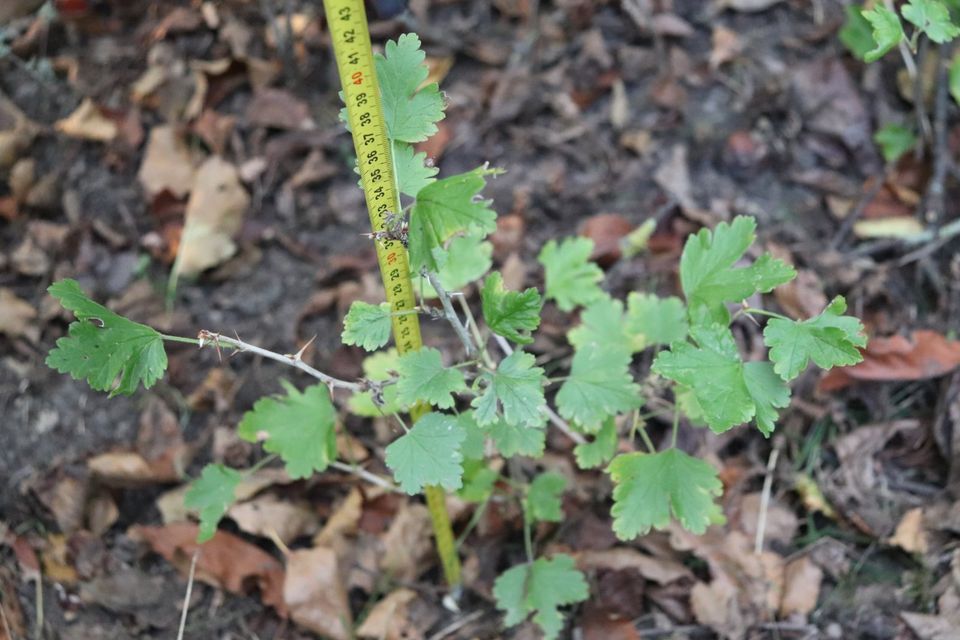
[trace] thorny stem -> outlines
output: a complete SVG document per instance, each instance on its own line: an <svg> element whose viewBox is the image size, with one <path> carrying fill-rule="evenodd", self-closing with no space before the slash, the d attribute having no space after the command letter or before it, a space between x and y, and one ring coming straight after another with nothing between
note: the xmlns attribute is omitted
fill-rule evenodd
<svg viewBox="0 0 960 640"><path fill-rule="evenodd" d="M494 369L496 365L488 351L475 318L465 298L461 293L456 295L461 308L464 312L467 319L467 324L470 329L482 358L487 367Z"/></svg>
<svg viewBox="0 0 960 640"><path fill-rule="evenodd" d="M566 421L561 418L549 405L545 405L544 410L549 420L554 426L577 444L586 444L586 439L579 433L573 430ZM513 350L505 338L494 333L494 338L501 350L508 356L512 354Z"/></svg>
<svg viewBox="0 0 960 640"><path fill-rule="evenodd" d="M450 300L450 296L441 285L437 276L428 270L423 270L424 274L437 294L445 313L445 317L454 329L462 343L465 351L468 358L473 358L475 350L469 334L456 313Z"/></svg>

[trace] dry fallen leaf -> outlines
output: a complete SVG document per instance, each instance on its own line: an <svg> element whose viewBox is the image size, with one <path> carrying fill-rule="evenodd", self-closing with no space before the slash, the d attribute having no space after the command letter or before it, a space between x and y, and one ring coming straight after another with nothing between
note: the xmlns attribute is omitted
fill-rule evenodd
<svg viewBox="0 0 960 640"><path fill-rule="evenodd" d="M115 138L118 132L118 128L115 122L104 115L99 108L90 98L86 98L69 116L56 122L54 126L59 131L70 137L101 142L110 142Z"/></svg>
<svg viewBox="0 0 960 640"><path fill-rule="evenodd" d="M622 254L621 243L634 227L624 216L617 214L597 214L586 219L580 226L579 235L589 238L593 241L594 247L591 258L603 267L609 266L618 260Z"/></svg>
<svg viewBox="0 0 960 640"><path fill-rule="evenodd" d="M39 131L39 126L29 120L23 112L10 100L0 93L0 169L4 169L13 165L20 157L23 152L29 147Z"/></svg>
<svg viewBox="0 0 960 640"><path fill-rule="evenodd" d="M310 116L309 108L306 103L287 91L273 88L266 88L255 92L253 97L248 104L245 116L247 121L253 125L290 130L306 130L315 128L315 123Z"/></svg>
<svg viewBox="0 0 960 640"><path fill-rule="evenodd" d="M283 586L283 598L292 619L300 626L334 640L347 640L351 638L352 617L345 588L339 573L336 553L329 548L317 547L310 549L293 551L288 555L286 575Z"/></svg>
<svg viewBox="0 0 960 640"><path fill-rule="evenodd" d="M925 554L929 549L929 542L926 528L923 521L923 509L918 507L909 510L903 515L892 536L887 540L888 544L898 546L909 553Z"/></svg>
<svg viewBox="0 0 960 640"><path fill-rule="evenodd" d="M688 568L673 560L646 555L634 549L626 547L616 547L605 550L587 550L576 555L577 563L580 568L587 571L600 569L613 570L634 569L648 580L662 584L667 584L685 578L692 578L693 574Z"/></svg>
<svg viewBox="0 0 960 640"><path fill-rule="evenodd" d="M250 199L240 182L239 175L235 166L215 155L205 161L197 171L186 211L184 228L174 269L174 275L193 276L230 258L236 252L236 246L232 238L240 230Z"/></svg>
<svg viewBox="0 0 960 640"><path fill-rule="evenodd" d="M765 547L773 542L785 545L791 542L799 525L798 519L794 512L772 496L768 503L765 515L765 528L764 533ZM739 506L737 524L738 528L751 539L755 537L761 514L762 495L759 491L742 496Z"/></svg>
<svg viewBox="0 0 960 640"><path fill-rule="evenodd" d="M788 617L795 614L808 615L816 608L823 576L823 571L805 555L803 555L787 564L784 570L784 590L780 605L780 617Z"/></svg>
<svg viewBox="0 0 960 640"><path fill-rule="evenodd" d="M896 216L880 218L860 220L854 223L853 230L856 236L862 238L909 238L923 233L925 228L914 216Z"/></svg>
<svg viewBox="0 0 960 640"><path fill-rule="evenodd" d="M266 494L245 502L233 505L226 514L234 520L242 531L261 537L271 537L275 535L287 545L298 537L317 531L317 515L305 505L281 500L275 496Z"/></svg>
<svg viewBox="0 0 960 640"><path fill-rule="evenodd" d="M427 560L432 554L431 529L429 513L425 505L407 502L402 506L394 517L389 528L382 538L383 552L380 559L381 568L393 578L400 581L412 581L429 568Z"/></svg>
<svg viewBox="0 0 960 640"><path fill-rule="evenodd" d="M363 495L359 488L354 487L338 506L324 525L321 531L314 537L313 542L314 546L333 546L335 541L339 538L356 533L360 519L362 515Z"/></svg>
<svg viewBox="0 0 960 640"><path fill-rule="evenodd" d="M721 10L727 8L742 12L758 12L763 11L783 1L784 0L717 0L716 5L717 9Z"/></svg>
<svg viewBox="0 0 960 640"><path fill-rule="evenodd" d="M197 544L198 526L190 523L174 523L166 526L134 526L127 533L132 539L145 542L155 551L177 567L185 575L189 572L192 556L199 549L196 568L196 579L211 585L234 593L245 594L253 584L259 588L263 603L272 607L282 616L286 616L287 609L284 599L284 570L280 562L266 552L234 535L218 530L212 539L202 545Z"/></svg>
<svg viewBox="0 0 960 640"><path fill-rule="evenodd" d="M36 342L39 337L39 327L34 321L37 315L37 311L33 306L17 296L9 289L0 287L0 332L11 338L25 337L32 342Z"/></svg>
<svg viewBox="0 0 960 640"><path fill-rule="evenodd" d="M950 372L960 365L960 341L948 339L942 334L929 330L916 330L908 337L898 335L886 338L871 338L863 352L864 361L852 366L832 369L820 381L819 388L823 391L834 391L848 386L857 380L884 381L902 381L934 378Z"/></svg>
<svg viewBox="0 0 960 640"><path fill-rule="evenodd" d="M180 199L188 194L194 182L194 162L193 157L185 142L170 125L155 126L151 131L145 150L142 163L138 173L139 180L150 200L165 190Z"/></svg>
<svg viewBox="0 0 960 640"><path fill-rule="evenodd" d="M709 56L709 64L712 69L717 69L725 63L733 60L741 54L743 48L743 44L736 32L723 26L715 26L712 35L712 49Z"/></svg>
<svg viewBox="0 0 960 640"><path fill-rule="evenodd" d="M375 605L357 631L357 637L379 640L397 640L417 637L405 633L409 624L408 611L409 604L417 598L417 593L410 589L402 588L393 591Z"/></svg>

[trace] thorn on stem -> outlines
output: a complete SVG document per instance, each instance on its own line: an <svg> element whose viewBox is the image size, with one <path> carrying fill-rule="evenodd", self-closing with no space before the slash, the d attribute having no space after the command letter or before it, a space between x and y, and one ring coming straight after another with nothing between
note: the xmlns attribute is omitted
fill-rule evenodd
<svg viewBox="0 0 960 640"><path fill-rule="evenodd" d="M311 339L306 342L295 354L286 354L284 355L294 361L302 361L302 356L307 348L309 347L316 338L315 334Z"/></svg>

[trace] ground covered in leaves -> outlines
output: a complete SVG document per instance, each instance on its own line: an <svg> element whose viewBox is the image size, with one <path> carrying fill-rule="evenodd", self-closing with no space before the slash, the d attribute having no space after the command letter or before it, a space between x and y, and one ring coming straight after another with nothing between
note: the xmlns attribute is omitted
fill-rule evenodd
<svg viewBox="0 0 960 640"><path fill-rule="evenodd" d="M548 239L578 233L592 238L608 291L676 294L679 250L689 233L742 213L758 217L763 247L797 266L799 280L752 304L808 318L841 293L872 337L861 366L802 376L772 439L746 427L718 436L682 423L678 445L721 469L727 524L696 537L675 527L620 544L610 530L608 475L576 470L569 439L552 432L541 466L568 477L563 520L534 531L539 548L569 552L590 579L591 600L570 612L566 633L592 640L666 637L797 638L955 638L960 622L960 343L953 339L960 316L960 266L956 241L915 234L958 218L953 160L960 145L960 117L952 104L936 119L946 142L886 167L872 135L882 124L913 121L916 100L937 102L937 50L922 51L920 91L901 78L895 56L867 67L850 56L837 38L845 7L831 0L495 0L488 2L412 0L406 13L392 15L404 3L376 0L371 28L377 41L418 32L450 105L439 135L422 148L445 175L487 163L507 169L486 190L500 214L492 255L510 289L544 284L534 258ZM173 334L219 331L281 353L303 352L308 363L342 378L361 376L362 350L339 345L341 319L352 300L383 300L363 202L350 166L351 142L338 122L337 76L318 2L234 0L195 2L76 0L57 2L57 13L30 0L11 0L0 6L0 471L0 638L173 638L177 632L197 531L181 500L187 483L208 460L246 467L263 454L234 435L241 414L297 373L268 362L184 346L170 350L170 374L151 391L112 400L48 369L42 361L69 319L45 292L51 281L69 276L114 310ZM243 482L227 524L199 555L185 638L531 638L532 624L504 631L490 592L495 577L523 557L520 511L510 503L492 503L482 512L451 498L464 563L465 589L456 612L445 602L424 505L334 470L296 483L268 465ZM337 443L342 456L381 474L392 425L348 418ZM570 356L565 333L575 318L548 304L541 334L530 350L546 366ZM733 327L747 354L763 349L759 328L745 317ZM446 326L426 324L426 342L441 349L457 345ZM670 425L652 416L648 428L657 443L669 437Z"/></svg>

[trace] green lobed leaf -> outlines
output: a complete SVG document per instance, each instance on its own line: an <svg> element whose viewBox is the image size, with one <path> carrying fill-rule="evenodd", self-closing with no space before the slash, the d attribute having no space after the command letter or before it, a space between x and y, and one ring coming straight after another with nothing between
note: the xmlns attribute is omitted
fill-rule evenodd
<svg viewBox="0 0 960 640"><path fill-rule="evenodd" d="M389 303L383 303L375 305L360 301L354 301L344 319L344 328L341 335L342 344L359 346L368 351L373 351L382 347L388 342L391 332L391 312Z"/></svg>
<svg viewBox="0 0 960 640"><path fill-rule="evenodd" d="M769 356L776 372L783 380L788 381L798 376L811 360L818 366L824 369L855 364L862 360L861 348L865 347L867 342L862 323L855 317L842 315L846 310L846 302L842 296L837 296L819 316L802 321L777 318L769 320L764 330L764 340L769 349Z"/></svg>
<svg viewBox="0 0 960 640"><path fill-rule="evenodd" d="M721 222L712 233L706 228L687 238L681 257L680 268L682 288L692 311L697 307L705 309L714 321L726 323L730 318L723 303L741 301L758 292L765 293L777 286L793 279L797 274L792 267L768 254L764 254L748 267L734 268L734 264L740 259L755 240L756 219L745 216L737 216L731 223Z"/></svg>
<svg viewBox="0 0 960 640"><path fill-rule="evenodd" d="M491 243L484 240L484 234L476 230L468 233L454 237L446 243L446 249L435 249L434 256L438 269L435 273L444 289L449 292L458 290L479 279L491 268L493 247ZM437 294L427 278L419 277L414 284L419 286L420 296L427 298L436 298Z"/></svg>
<svg viewBox="0 0 960 640"><path fill-rule="evenodd" d="M545 430L541 427L529 427L500 420L488 428L488 432L500 454L507 458L517 455L522 455L537 458L543 455L545 447Z"/></svg>
<svg viewBox="0 0 960 640"><path fill-rule="evenodd" d="M869 21L862 16L863 6L854 4L845 6L846 20L838 35L841 41L857 59L864 60L867 54L877 46L872 34L873 29Z"/></svg>
<svg viewBox="0 0 960 640"><path fill-rule="evenodd" d="M447 367L443 364L440 351L427 347L402 355L399 359L397 365L399 376L397 384L397 398L400 403L410 406L422 401L443 409L451 409L454 405L455 399L453 394L466 390L464 376L459 369Z"/></svg>
<svg viewBox="0 0 960 640"><path fill-rule="evenodd" d="M518 565L501 574L494 583L493 593L498 608L506 612L504 624L509 627L524 621L532 613L533 621L543 629L545 640L555 640L563 628L563 617L558 610L560 606L572 604L586 600L589 595L589 587L582 573L576 569L573 558L565 554L555 554L552 559L538 558L531 564Z"/></svg>
<svg viewBox="0 0 960 640"><path fill-rule="evenodd" d="M424 188L435 181L439 169L434 166L427 166L426 161L426 152L417 153L412 146L401 142L393 142L393 159L398 187L401 193L414 198Z"/></svg>
<svg viewBox="0 0 960 640"><path fill-rule="evenodd" d="M348 407L351 413L364 417L377 417L402 412L405 408L397 399L397 385L392 384L384 387L380 403L374 402L373 391L365 391L352 394L348 401ZM393 377L392 372L396 371L400 355L394 347L386 351L377 352L365 358L362 365L365 378L371 381L382 382L389 380Z"/></svg>
<svg viewBox="0 0 960 640"><path fill-rule="evenodd" d="M570 374L556 395L556 401L559 412L563 417L573 421L588 431L599 430L603 421L610 416L640 407L643 403L639 386L635 384L628 370L629 354L626 350L599 349L590 348L576 351L572 361Z"/></svg>
<svg viewBox="0 0 960 640"><path fill-rule="evenodd" d="M525 504L526 514L530 521L560 522L563 518L562 501L562 495L566 487L566 478L561 474L554 472L544 472L535 477L529 486Z"/></svg>
<svg viewBox="0 0 960 640"><path fill-rule="evenodd" d="M485 458L485 449L487 433L476 421L473 411L462 411L457 416L457 422L464 431L465 438L460 448L463 456L465 460L476 460Z"/></svg>
<svg viewBox="0 0 960 640"><path fill-rule="evenodd" d="M743 368L743 375L746 386L755 406L755 418L758 429L768 438L775 429L775 423L779 416L777 409L788 407L790 399L790 389L785 383L775 372L771 363L767 362L747 362Z"/></svg>
<svg viewBox="0 0 960 640"><path fill-rule="evenodd" d="M641 344L640 348L658 344L668 344L684 339L688 333L687 312L682 300L675 297L660 298L656 295L631 292L627 299L626 328L634 343Z"/></svg>
<svg viewBox="0 0 960 640"><path fill-rule="evenodd" d="M940 0L911 0L901 7L901 13L905 19L927 35L930 40L939 44L944 44L956 38L960 33L960 29L952 22L949 10Z"/></svg>
<svg viewBox="0 0 960 640"><path fill-rule="evenodd" d="M457 493L458 497L469 502L483 502L490 496L501 473L491 468L484 460L476 459L469 459L464 462L463 486Z"/></svg>
<svg viewBox="0 0 960 640"><path fill-rule="evenodd" d="M264 451L278 454L285 464L288 475L293 479L310 477L315 472L322 472L337 456L335 426L336 414L327 386L320 384L311 385L301 392L288 382L280 380L288 394L281 398L262 398L255 403L253 409L245 413L238 427L238 434L242 439L252 442L263 441Z"/></svg>
<svg viewBox="0 0 960 640"><path fill-rule="evenodd" d="M713 500L722 493L722 486L715 468L705 461L690 456L675 447L655 454L641 453L620 454L607 467L614 484L612 513L614 533L622 540L629 540L649 532L651 528L664 529L669 525L671 514L688 530L697 534L703 534L709 525L725 522L721 509Z"/></svg>
<svg viewBox="0 0 960 640"><path fill-rule="evenodd" d="M420 492L425 485L439 485L451 491L457 490L462 486L463 458L460 447L466 435L454 416L431 412L421 417L408 432L386 447L385 461L403 490L410 495Z"/></svg>
<svg viewBox="0 0 960 640"><path fill-rule="evenodd" d="M876 132L873 138L876 144L880 146L882 155L887 163L895 163L906 153L913 149L916 144L916 136L912 129L896 124L887 124Z"/></svg>
<svg viewBox="0 0 960 640"><path fill-rule="evenodd" d="M66 279L51 284L47 291L65 308L74 312L77 321L71 323L67 336L60 338L46 358L46 365L62 373L69 373L74 380L85 379L94 390L110 392L110 396L132 394L140 384L149 389L163 374L167 364L162 335L150 327L127 319L88 298L76 280Z"/></svg>
<svg viewBox="0 0 960 640"><path fill-rule="evenodd" d="M607 295L589 304L580 314L580 324L567 332L567 339L577 350L586 349L603 349L618 350L629 349L630 353L643 349L642 340L634 340L628 333L625 325L622 302Z"/></svg>
<svg viewBox="0 0 960 640"><path fill-rule="evenodd" d="M875 47L864 55L865 62L873 62L879 59L900 43L905 38L901 22L897 14L878 4L871 9L861 11L861 15L870 23L872 30L872 37L875 43Z"/></svg>
<svg viewBox="0 0 960 640"><path fill-rule="evenodd" d="M498 173L494 170L480 167L472 171L439 180L421 189L411 211L408 233L411 271L416 273L425 268L436 273L441 270L437 252L444 252L446 242L456 235L477 231L485 235L496 229L496 213L491 209L489 200L478 199L478 195L486 183L485 176Z"/></svg>
<svg viewBox="0 0 960 640"><path fill-rule="evenodd" d="M200 477L191 484L184 498L184 504L187 508L198 510L200 517L200 524L197 542L202 543L208 541L214 536L218 524L235 500L235 492L243 477L240 472L220 464L207 464L203 469Z"/></svg>
<svg viewBox="0 0 960 640"><path fill-rule="evenodd" d="M543 411L546 406L543 388L546 381L543 369L535 366L535 358L530 354L518 350L501 361L494 372L483 372L477 380L486 386L484 392L472 401L477 422L482 426L489 425L497 421L500 415L505 423L531 427L535 427L543 424L545 420Z"/></svg>
<svg viewBox="0 0 960 640"><path fill-rule="evenodd" d="M498 271L488 274L481 290L482 313L487 326L494 332L518 344L528 344L533 342L530 332L536 330L540 323L540 314L542 306L541 296L535 288L529 288L522 292L509 291L504 288L502 276Z"/></svg>
<svg viewBox="0 0 960 640"><path fill-rule="evenodd" d="M538 261L543 265L545 272L545 297L556 301L558 307L563 311L570 311L576 306L589 304L600 299L606 295L598 285L603 278L603 273L599 266L589 261L594 246L592 239L581 237L570 237L558 244L555 240L550 240L543 248L538 256Z"/></svg>
<svg viewBox="0 0 960 640"><path fill-rule="evenodd" d="M599 467L611 459L617 450L618 438L616 424L613 418L608 418L594 437L593 441L576 445L574 453L578 467L582 469L591 469Z"/></svg>
<svg viewBox="0 0 960 640"><path fill-rule="evenodd" d="M386 43L383 55L375 54L376 74L382 97L384 115L390 139L410 143L424 141L438 131L435 123L444 117L444 100L436 82L420 87L427 78L429 71L425 63L425 54L420 48L420 38L415 34L401 34L397 40Z"/></svg>

